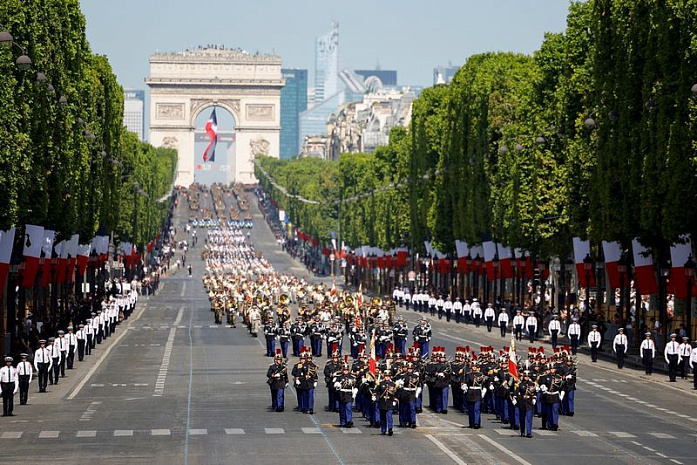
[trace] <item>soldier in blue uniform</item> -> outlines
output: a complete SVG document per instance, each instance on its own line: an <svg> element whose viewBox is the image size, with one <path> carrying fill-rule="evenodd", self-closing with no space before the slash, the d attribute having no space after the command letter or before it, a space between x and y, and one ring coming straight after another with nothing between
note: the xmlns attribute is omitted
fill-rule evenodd
<svg viewBox="0 0 697 465"><path fill-rule="evenodd" d="M267 323L263 328L266 344L266 357L273 357L275 352L275 342L277 334L278 329L274 322L273 317L269 317Z"/></svg>
<svg viewBox="0 0 697 465"><path fill-rule="evenodd" d="M339 406L339 426L347 428L353 427L352 411L353 403L358 390L356 386L356 378L351 372L347 360L341 365L341 371L335 375L332 381L333 386L337 393Z"/></svg>
<svg viewBox="0 0 697 465"><path fill-rule="evenodd" d="M272 402L272 410L275 412L284 412L284 391L288 381L287 367L283 361L283 357L279 348L274 357L274 362L267 371L267 382L270 386Z"/></svg>
<svg viewBox="0 0 697 465"><path fill-rule="evenodd" d="M523 374L523 380L519 383L515 399L516 403L520 410L520 436L530 438L532 437L532 431L533 419L535 411L535 405L537 401L536 396L536 388L535 384L530 378L530 370L525 370Z"/></svg>
<svg viewBox="0 0 697 465"><path fill-rule="evenodd" d="M389 436L393 436L393 411L397 404L397 386L392 380L391 372L387 370L383 372L381 381L378 385L376 390L377 402L380 413L380 422L382 435L388 434Z"/></svg>

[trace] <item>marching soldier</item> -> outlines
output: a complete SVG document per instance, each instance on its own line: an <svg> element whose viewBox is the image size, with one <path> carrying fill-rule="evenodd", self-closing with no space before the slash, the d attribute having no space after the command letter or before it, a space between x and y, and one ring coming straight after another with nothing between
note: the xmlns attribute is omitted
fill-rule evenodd
<svg viewBox="0 0 697 465"><path fill-rule="evenodd" d="M334 387L333 378L340 372L342 367L339 361L339 352L333 352L332 357L326 364L323 371L325 378L325 382L328 392L328 405L327 410L333 412L339 412L339 403L336 389Z"/></svg>
<svg viewBox="0 0 697 465"><path fill-rule="evenodd" d="M575 395L577 376L577 368L572 358L568 357L566 359L566 364L561 374L562 374L564 382L563 389L565 393L562 399L562 410L565 416L573 417L575 413Z"/></svg>
<svg viewBox="0 0 697 465"><path fill-rule="evenodd" d="M462 347L457 347L455 353L455 358L450 364L450 384L453 400L453 408L460 412L465 413L463 393L461 386L464 381L466 373L466 364L464 359L465 349Z"/></svg>
<svg viewBox="0 0 697 465"><path fill-rule="evenodd" d="M290 331L291 323L287 318L283 323L278 329L278 334L279 342L281 347L283 358L287 359L288 348L290 344L291 336L291 329Z"/></svg>
<svg viewBox="0 0 697 465"><path fill-rule="evenodd" d="M482 317L482 311L480 303L479 303L477 298L474 298L472 303L471 306L471 310L475 325L478 329L480 325Z"/></svg>
<svg viewBox="0 0 697 465"><path fill-rule="evenodd" d="M16 369L18 379L20 398L20 405L26 405L28 400L28 391L33 375L32 365L27 360L29 354L23 353L19 355L21 359Z"/></svg>
<svg viewBox="0 0 697 465"><path fill-rule="evenodd" d="M414 365L411 361L406 364L407 373L398 379L400 408L399 413L400 426L405 427L416 428L416 400L421 393L420 376L414 372Z"/></svg>
<svg viewBox="0 0 697 465"><path fill-rule="evenodd" d="M677 372L678 366L678 362L680 355L679 345L676 341L677 335L674 333L670 335L670 342L667 343L664 352L664 357L668 365L669 371L669 382L676 382Z"/></svg>
<svg viewBox="0 0 697 465"><path fill-rule="evenodd" d="M298 316L295 323L290 327L293 350L293 356L300 357L304 346L304 339L306 334L307 328L305 323L302 317Z"/></svg>
<svg viewBox="0 0 697 465"><path fill-rule="evenodd" d="M330 325L326 332L326 340L327 356L328 358L332 356L335 351L340 355L341 350L341 346L340 342L342 338L342 333L339 328L336 322L330 324Z"/></svg>
<svg viewBox="0 0 697 465"><path fill-rule="evenodd" d="M39 392L42 393L46 392L49 374L52 369L52 363L51 350L46 347L46 340L42 339L39 342L40 348L36 350L34 357L34 366L38 374L38 378Z"/></svg>
<svg viewBox="0 0 697 465"><path fill-rule="evenodd" d="M310 324L309 328L310 340L312 352L312 356L317 357L321 357L322 353L322 340L324 337L324 326L321 322L319 316L315 316L314 321Z"/></svg>
<svg viewBox="0 0 697 465"><path fill-rule="evenodd" d="M18 378L12 364L13 358L8 356L4 358L6 365L0 369L0 385L3 402L3 417L10 416L14 416L13 409L14 396L18 390Z"/></svg>
<svg viewBox="0 0 697 465"><path fill-rule="evenodd" d="M341 371L333 377L332 384L338 396L339 427L351 428L353 426L352 413L353 402L358 391L356 387L356 377L350 371L347 359L341 366Z"/></svg>
<svg viewBox="0 0 697 465"><path fill-rule="evenodd" d="M559 409L561 401L564 396L564 392L562 389L562 378L556 374L556 366L552 363L547 365L548 373L539 380L540 390L542 391L543 417L543 429L558 431L558 423Z"/></svg>
<svg viewBox="0 0 697 465"><path fill-rule="evenodd" d="M601 338L601 334L597 330L598 326L594 324L591 331L588 335L587 339L589 348L591 349L591 354L592 362L597 362L598 355L598 351L600 346Z"/></svg>
<svg viewBox="0 0 697 465"><path fill-rule="evenodd" d="M453 313L454 303L452 302L456 299L453 297L449 297L444 301L443 308L444 311L446 316L446 321L449 322L451 321L452 313Z"/></svg>
<svg viewBox="0 0 697 465"><path fill-rule="evenodd" d="M535 409L535 405L537 401L536 396L536 388L535 384L530 378L530 371L526 369L523 373L523 379L518 386L517 395L515 399L520 411L520 436L530 438L532 437L532 432L533 420Z"/></svg>
<svg viewBox="0 0 697 465"><path fill-rule="evenodd" d="M94 336L94 328L92 324L92 319L88 318L84 327L85 334L86 338L85 345L85 355L91 355L91 352L94 347L95 340ZM82 361L82 359L79 360Z"/></svg>
<svg viewBox="0 0 697 465"><path fill-rule="evenodd" d="M469 427L473 429L479 429L481 426L481 405L483 396L486 394L486 388L484 387L485 377L481 372L478 364L473 362L471 369L467 374L462 389L465 393L465 397L467 405L469 420Z"/></svg>
<svg viewBox="0 0 697 465"><path fill-rule="evenodd" d="M392 436L393 434L393 411L397 404L397 399L396 395L397 391L397 387L391 378L392 378L390 371L385 371L383 374L383 379L377 387L376 393L378 406L380 413L381 434Z"/></svg>
<svg viewBox="0 0 697 465"><path fill-rule="evenodd" d="M623 370L625 356L628 349L628 345L627 336L622 332L624 332L623 328L619 328L618 333L615 337L613 341L613 349L617 357L618 368Z"/></svg>
<svg viewBox="0 0 697 465"><path fill-rule="evenodd" d="M273 357L275 352L275 342L277 334L277 328L274 322L273 317L269 317L267 323L263 328L266 344L266 357Z"/></svg>
<svg viewBox="0 0 697 465"><path fill-rule="evenodd" d="M428 326L426 320L421 319L418 326L413 329L412 333L414 340L418 345L421 355L424 358L428 357L429 353L429 342L431 338L431 329L429 324Z"/></svg>
<svg viewBox="0 0 697 465"><path fill-rule="evenodd" d="M443 295L439 295L438 299L436 301L436 308L439 320L441 320L443 316L444 310L444 302Z"/></svg>
<svg viewBox="0 0 697 465"><path fill-rule="evenodd" d="M409 334L409 330L404 318L400 316L397 322L393 328L393 336L395 348L395 353L406 354L406 340Z"/></svg>
<svg viewBox="0 0 697 465"><path fill-rule="evenodd" d="M450 366L446 361L446 353L444 347L440 347L438 353L434 367L434 389L435 401L433 406L436 413L448 414L450 371Z"/></svg>
<svg viewBox="0 0 697 465"><path fill-rule="evenodd" d="M267 382L270 386L272 402L272 410L275 412L284 412L284 391L288 381L288 377L287 368L284 362L280 349L278 349L274 357L274 363L269 368L267 372Z"/></svg>

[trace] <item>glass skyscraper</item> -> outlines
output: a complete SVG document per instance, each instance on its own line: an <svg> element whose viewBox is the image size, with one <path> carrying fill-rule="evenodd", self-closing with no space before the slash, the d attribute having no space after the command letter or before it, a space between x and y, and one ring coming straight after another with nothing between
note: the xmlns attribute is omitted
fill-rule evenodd
<svg viewBox="0 0 697 465"><path fill-rule="evenodd" d="M316 40L315 59L315 103L320 103L327 99L332 97L344 88L339 81L339 65L338 44L339 38L338 23L333 23L331 31Z"/></svg>
<svg viewBox="0 0 697 465"><path fill-rule="evenodd" d="M143 90L126 89L124 92L124 124L128 131L136 133L138 136L139 140L144 141L144 100L145 94Z"/></svg>
<svg viewBox="0 0 697 465"><path fill-rule="evenodd" d="M285 85L281 92L281 122L280 145L280 158L285 159L295 157L300 153L300 149L302 142L300 138L300 113L307 111L308 97L308 72L304 69L282 69L282 74L285 81Z"/></svg>

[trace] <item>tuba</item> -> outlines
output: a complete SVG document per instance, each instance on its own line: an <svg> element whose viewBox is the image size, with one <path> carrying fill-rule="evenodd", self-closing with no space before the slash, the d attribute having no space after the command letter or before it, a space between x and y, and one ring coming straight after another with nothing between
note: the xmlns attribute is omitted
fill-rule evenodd
<svg viewBox="0 0 697 465"><path fill-rule="evenodd" d="M279 304L282 306L287 306L290 300L287 294L282 294L279 299Z"/></svg>
<svg viewBox="0 0 697 465"><path fill-rule="evenodd" d="M382 306L383 300L379 297L376 296L371 299L372 306L378 306L376 307Z"/></svg>

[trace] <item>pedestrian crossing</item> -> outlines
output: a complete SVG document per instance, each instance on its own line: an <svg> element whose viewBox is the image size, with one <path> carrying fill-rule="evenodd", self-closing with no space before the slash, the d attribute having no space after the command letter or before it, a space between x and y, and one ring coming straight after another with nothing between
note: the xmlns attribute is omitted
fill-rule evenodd
<svg viewBox="0 0 697 465"><path fill-rule="evenodd" d="M108 437L117 438L151 437L156 438L180 437L184 435L185 430L181 429L159 428L145 429L85 430L71 431L48 430L28 432L22 431L3 431L0 435L0 440L37 439L44 440L73 438L84 439L104 438ZM348 435L375 434L379 429L363 427L341 428L334 425L319 427L282 428L278 427L232 428L190 428L188 432L189 436L203 436L224 435L228 436L251 435L266 435L270 436L287 435L306 435L337 434ZM661 432L634 433L613 431L605 432L577 430L565 431L553 431L534 429L532 434L543 437L561 437L570 435L580 437L591 438L602 437L620 439L632 439L636 438L670 440L679 439L674 435ZM428 430L429 434L468 434L463 432L444 428L419 428L405 432L395 428L395 434L417 434L421 431ZM500 436L516 436L520 433L516 430L499 428L491 430L479 430L483 434L491 432ZM697 436L693 434L687 434L693 437Z"/></svg>

